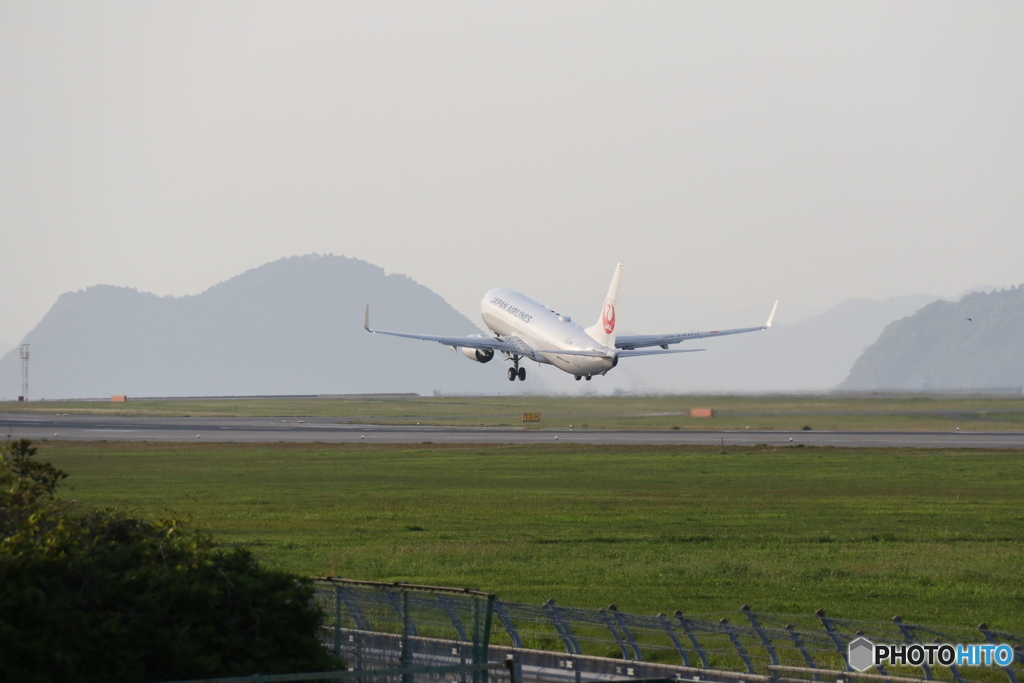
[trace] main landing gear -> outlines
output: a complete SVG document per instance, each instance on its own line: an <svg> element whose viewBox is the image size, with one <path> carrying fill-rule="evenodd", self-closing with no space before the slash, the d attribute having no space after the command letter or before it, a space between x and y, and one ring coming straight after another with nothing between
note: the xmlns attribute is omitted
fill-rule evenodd
<svg viewBox="0 0 1024 683"><path fill-rule="evenodd" d="M585 377L588 382L592 379L592 375L586 375ZM578 381L584 376L579 375L575 376L576 381Z"/></svg>
<svg viewBox="0 0 1024 683"><path fill-rule="evenodd" d="M514 382L517 378L521 381L525 381L526 375L526 369L522 367L519 367L520 356L515 356L512 358L514 365L513 367L508 369L508 379Z"/></svg>

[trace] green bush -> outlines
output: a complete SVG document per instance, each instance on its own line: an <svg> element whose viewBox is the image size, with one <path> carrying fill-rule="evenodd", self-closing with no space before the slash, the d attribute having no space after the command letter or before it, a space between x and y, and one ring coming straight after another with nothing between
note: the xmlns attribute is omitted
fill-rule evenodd
<svg viewBox="0 0 1024 683"><path fill-rule="evenodd" d="M177 519L146 521L117 512L84 510L55 498L56 485L67 475L49 464L32 460L36 450L27 439L9 443L0 460L0 644L0 681L152 681L337 669L342 665L324 650L317 636L323 614L312 604L313 586L308 579L262 567L246 550L216 548L210 538Z"/></svg>

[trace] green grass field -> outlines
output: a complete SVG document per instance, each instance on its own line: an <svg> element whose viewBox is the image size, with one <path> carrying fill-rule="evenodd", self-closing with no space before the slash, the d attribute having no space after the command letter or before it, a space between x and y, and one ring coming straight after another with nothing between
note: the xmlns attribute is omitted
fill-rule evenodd
<svg viewBox="0 0 1024 683"><path fill-rule="evenodd" d="M550 597L567 606L602 607L614 601L623 610L650 614L681 609L692 614L736 609L745 602L760 611L809 614L821 606L837 617L887 620L897 613L914 622L971 627L984 620L995 628L1024 632L1024 505L1024 452L783 448L740 449L726 454L703 447L473 446L380 446L301 444L242 445L40 442L40 456L71 473L62 495L91 505L124 507L146 515L185 514L223 543L243 545L271 564L305 574L482 588L511 601L540 602Z"/></svg>
<svg viewBox="0 0 1024 683"><path fill-rule="evenodd" d="M401 397L137 400L126 403L72 401L62 402L0 403L0 412L96 413L121 415L333 417L346 422L472 426L521 426L522 412L542 412L541 428L608 429L678 429L685 430L750 429L799 430L806 426L816 430L951 431L955 429L981 431L1024 431L1024 396L989 396L895 395L857 396L837 394L816 396L691 396L607 397L523 396L507 397ZM716 412L714 419L692 418L685 413L692 408L713 408Z"/></svg>

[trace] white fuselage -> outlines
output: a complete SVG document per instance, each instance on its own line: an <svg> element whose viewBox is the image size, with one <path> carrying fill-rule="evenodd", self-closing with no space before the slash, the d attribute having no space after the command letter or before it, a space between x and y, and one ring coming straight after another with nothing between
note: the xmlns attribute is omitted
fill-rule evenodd
<svg viewBox="0 0 1024 683"><path fill-rule="evenodd" d="M616 365L615 350L598 343L579 325L566 316L560 315L521 293L508 289L493 289L484 296L481 303L481 315L484 322L492 331L522 348L522 356L543 363L551 364L568 373L579 376L604 374ZM561 354L557 351L582 350L605 352L609 357Z"/></svg>

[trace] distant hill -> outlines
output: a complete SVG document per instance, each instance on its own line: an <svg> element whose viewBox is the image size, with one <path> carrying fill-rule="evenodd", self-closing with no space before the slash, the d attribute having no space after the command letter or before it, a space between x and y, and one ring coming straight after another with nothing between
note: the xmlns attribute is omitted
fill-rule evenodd
<svg viewBox="0 0 1024 683"><path fill-rule="evenodd" d="M890 322L911 314L938 297L932 295L921 294L896 297L881 301L866 298L845 301L819 315L791 324L777 323L765 332L694 342L696 348L706 348L706 352L680 355L674 359L630 359L630 364L620 363L616 372L623 369L637 378L637 387L644 390L686 393L713 392L786 392L833 389L845 379L854 363L866 347L870 346ZM779 318L785 319L785 300L780 305ZM664 330L643 330L658 333Z"/></svg>
<svg viewBox="0 0 1024 683"><path fill-rule="evenodd" d="M106 397L111 395L172 396L362 393L366 392L507 391L531 387L531 382L509 384L500 359L483 366L432 343L370 335L362 329L365 303L371 302L375 327L428 333L473 334L480 330L435 293L403 275L390 274L367 262L344 257L314 255L282 259L248 271L194 296L162 297L128 288L100 285L62 295L24 341L31 344L30 398ZM16 348L0 359L0 385L9 399L20 390L20 362Z"/></svg>
<svg viewBox="0 0 1024 683"><path fill-rule="evenodd" d="M841 388L853 390L876 389L903 389L914 390L1024 386L1024 287L966 295L957 302L937 301L923 308L914 315L890 324L875 343L856 361Z"/></svg>
<svg viewBox="0 0 1024 683"><path fill-rule="evenodd" d="M822 314L790 325L778 322L770 331L706 341L707 352L659 358L629 359L598 383L576 383L553 369L528 363L528 382L508 383L501 359L481 366L436 344L367 334L362 328L364 305L371 302L374 327L442 334L478 334L479 328L429 289L400 274L386 275L381 268L353 258L311 255L278 260L243 273L194 296L162 297L128 288L100 285L62 295L35 329L22 340L31 344L30 396L34 398L106 397L117 393L132 396L181 396L411 392L428 394L435 389L450 392L556 391L589 393L614 390L669 393L829 390L846 378L855 361L889 323L910 314L937 298L929 295L904 296L882 301L863 299L846 301ZM0 359L0 394L13 398L20 392L20 361L15 347ZM643 329L644 333L680 331ZM785 320L784 301L778 318Z"/></svg>

